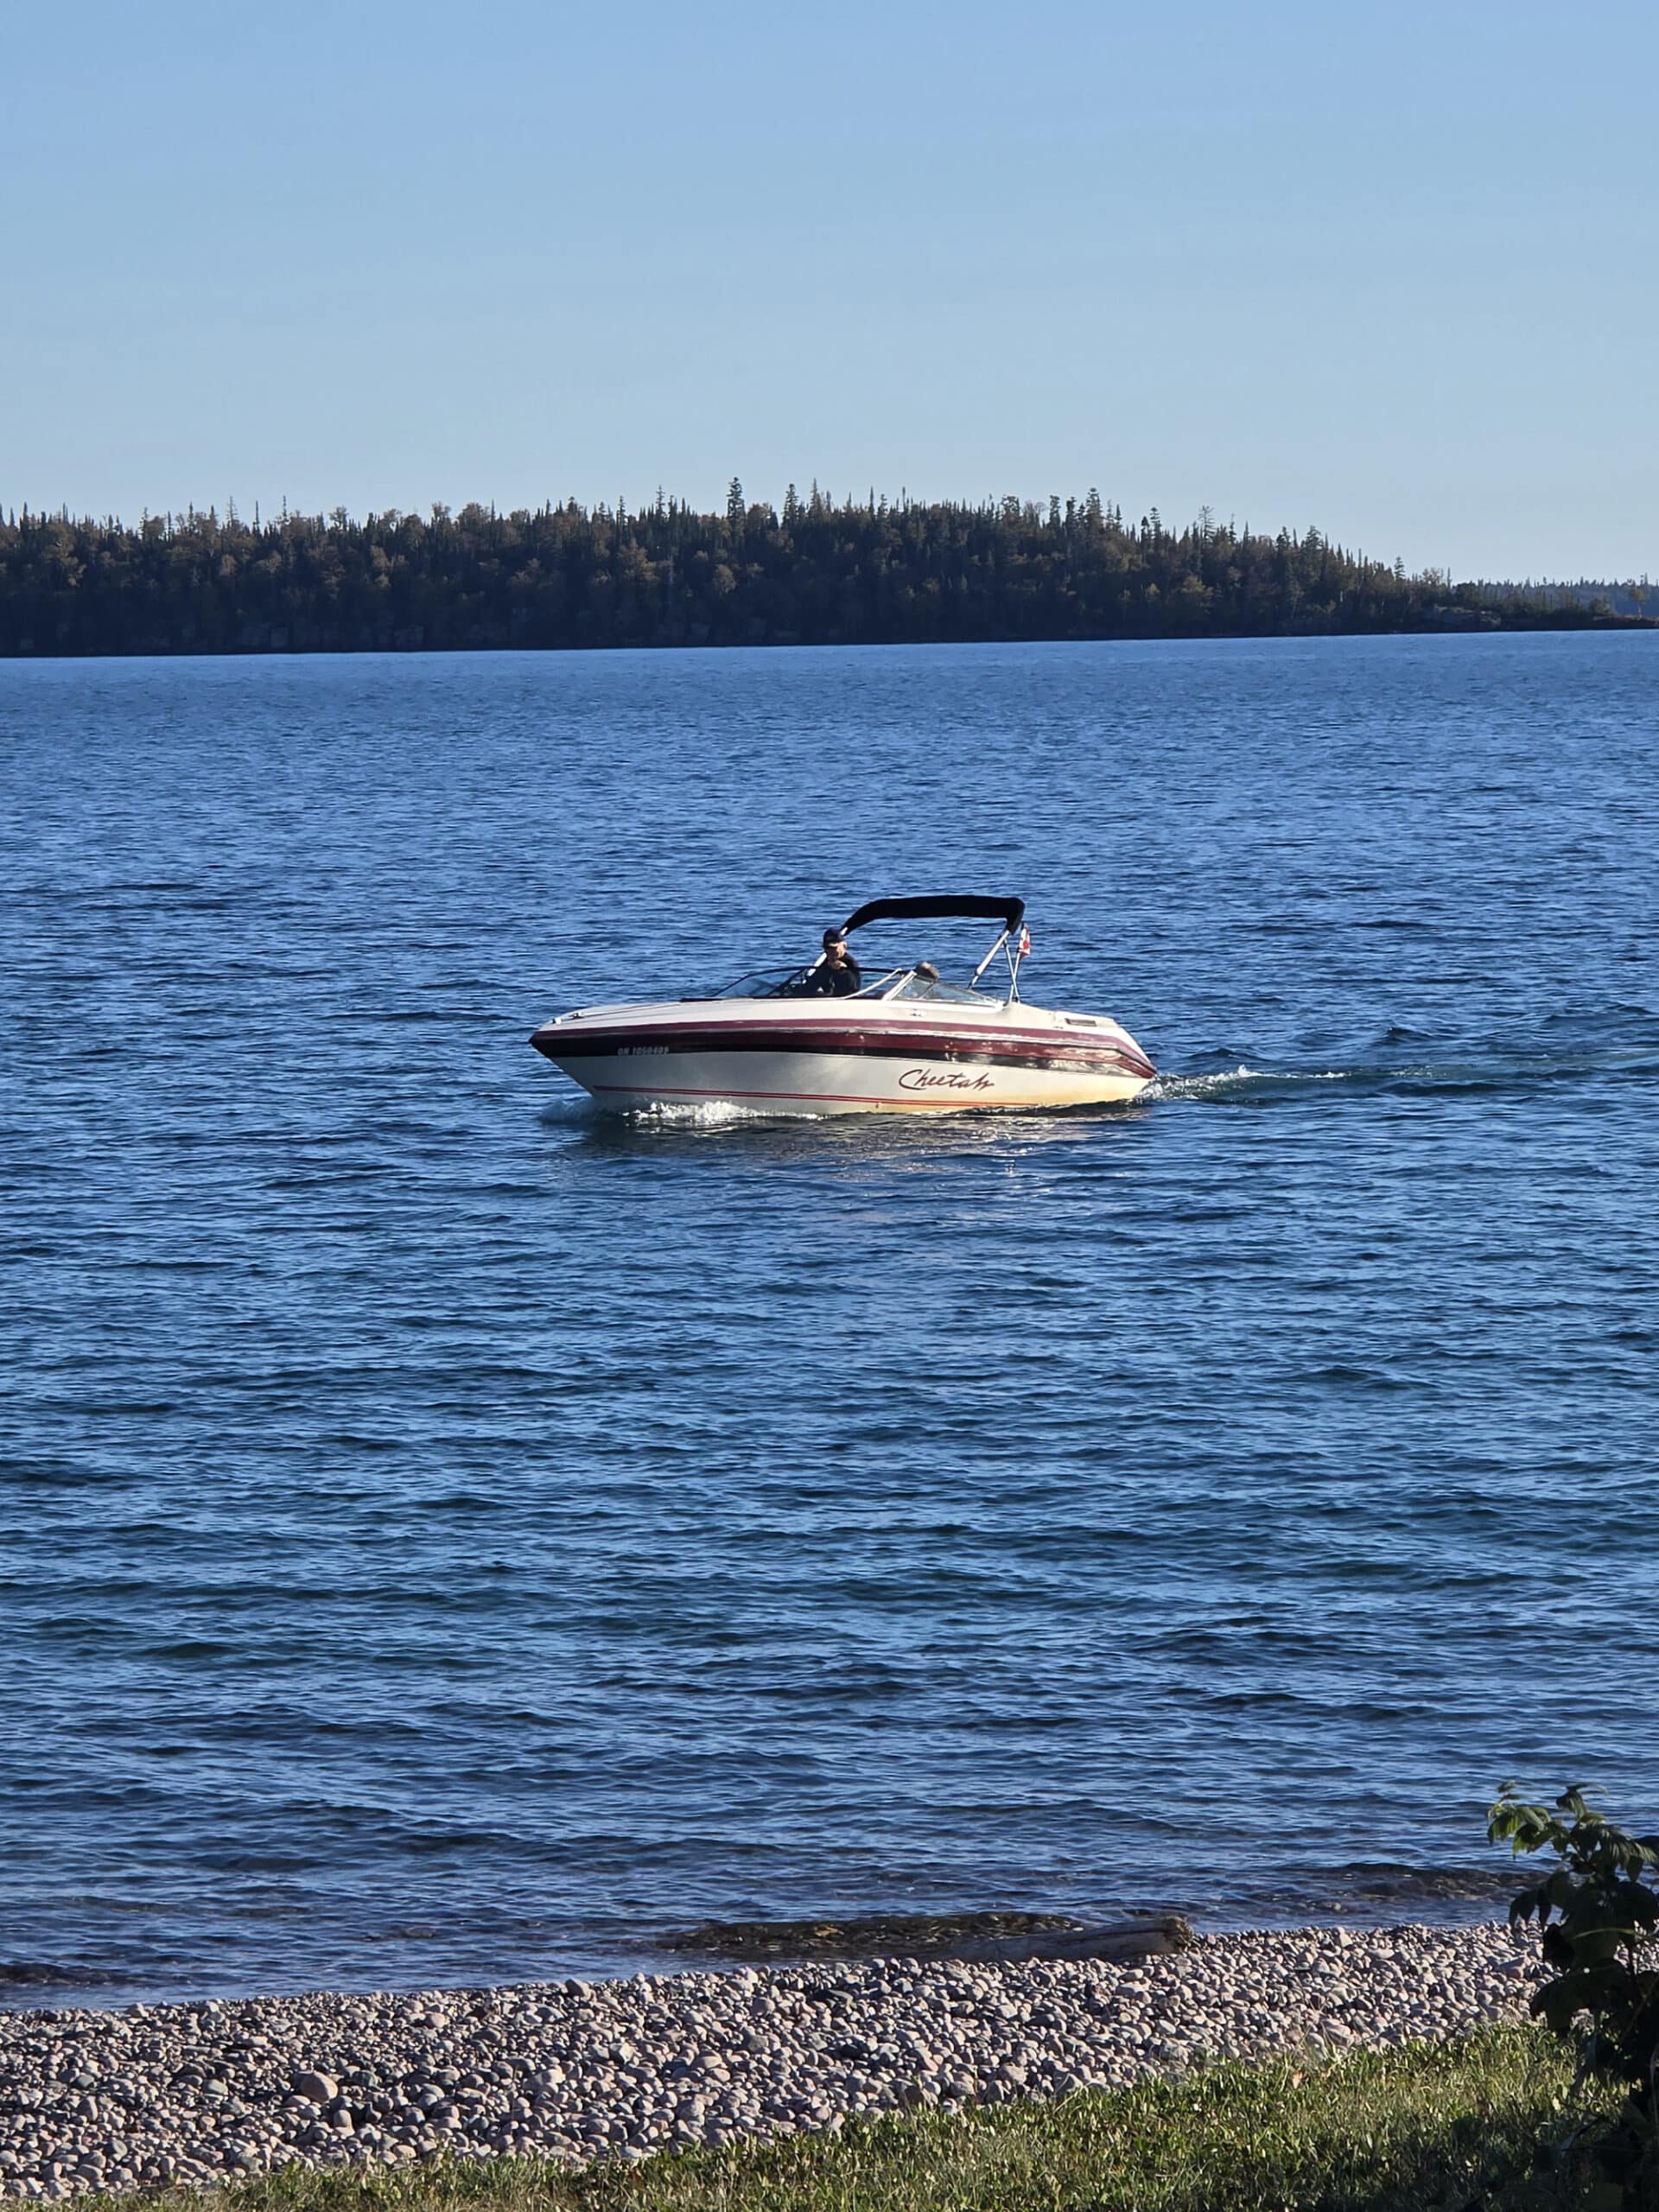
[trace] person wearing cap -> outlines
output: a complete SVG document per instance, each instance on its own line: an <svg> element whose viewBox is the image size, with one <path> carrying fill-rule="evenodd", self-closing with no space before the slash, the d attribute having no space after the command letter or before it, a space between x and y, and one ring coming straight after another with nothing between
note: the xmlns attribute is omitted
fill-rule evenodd
<svg viewBox="0 0 1659 2212"><path fill-rule="evenodd" d="M816 995L852 995L862 986L861 970L849 951L844 931L832 927L823 932L823 956L812 972L811 979Z"/></svg>

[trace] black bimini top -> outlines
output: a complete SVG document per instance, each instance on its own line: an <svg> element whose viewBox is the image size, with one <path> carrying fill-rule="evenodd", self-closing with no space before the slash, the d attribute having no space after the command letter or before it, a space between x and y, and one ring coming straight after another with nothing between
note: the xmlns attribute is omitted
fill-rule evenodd
<svg viewBox="0 0 1659 2212"><path fill-rule="evenodd" d="M843 925L847 935L876 920L963 918L998 920L1010 934L1019 928L1027 907L1023 899L1005 899L962 894L944 894L870 900L855 910Z"/></svg>

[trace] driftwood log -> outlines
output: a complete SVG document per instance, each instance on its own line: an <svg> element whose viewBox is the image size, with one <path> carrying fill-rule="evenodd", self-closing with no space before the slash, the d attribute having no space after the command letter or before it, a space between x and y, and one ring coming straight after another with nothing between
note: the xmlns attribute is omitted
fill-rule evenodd
<svg viewBox="0 0 1659 2212"><path fill-rule="evenodd" d="M957 1915L883 1915L834 1920L711 1923L667 1935L661 1942L671 1951L734 1960L772 1961L887 1957L948 1958L977 1961L1097 1958L1122 1961L1179 1952L1196 1940L1186 1920L1172 1912L1094 1926L1065 1915L982 1912Z"/></svg>
<svg viewBox="0 0 1659 2212"><path fill-rule="evenodd" d="M1197 1940L1191 1924L1179 1915L1169 1914L1100 1925L1077 1925L1059 1931L1039 1932L965 1943L950 1955L964 1959L1020 1961L1035 1959L1103 1960L1123 1962L1185 1950Z"/></svg>

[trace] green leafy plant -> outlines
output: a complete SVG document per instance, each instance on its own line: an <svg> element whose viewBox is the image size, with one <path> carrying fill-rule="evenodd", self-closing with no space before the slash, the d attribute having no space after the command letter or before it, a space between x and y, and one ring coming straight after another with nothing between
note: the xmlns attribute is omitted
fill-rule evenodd
<svg viewBox="0 0 1659 2212"><path fill-rule="evenodd" d="M1513 1783L1504 1783L1489 1816L1489 1839L1509 1843L1516 1857L1549 1850L1557 1862L1540 1880L1517 1892L1509 1909L1512 1925L1538 1923L1544 1962L1554 1973L1532 1999L1531 2009L1555 2034L1579 2041L1581 2075L1620 2083L1628 2093L1619 2119L1599 2150L1605 2203L1659 2205L1659 1958L1652 1948L1659 1925L1659 1836L1636 1836L1589 1806L1583 1785L1571 1785L1549 1808L1523 1802Z"/></svg>

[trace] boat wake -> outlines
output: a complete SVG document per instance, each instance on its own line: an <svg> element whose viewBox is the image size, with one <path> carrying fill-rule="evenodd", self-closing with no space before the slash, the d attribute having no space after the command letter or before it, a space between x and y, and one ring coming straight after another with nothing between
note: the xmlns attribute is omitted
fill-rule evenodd
<svg viewBox="0 0 1659 2212"><path fill-rule="evenodd" d="M1187 1076L1160 1074L1142 1094L1143 1102L1170 1101L1224 1102L1236 1099L1267 1097L1298 1091L1314 1084L1342 1083L1352 1079L1354 1071L1336 1070L1314 1072L1276 1072L1241 1065L1232 1070Z"/></svg>
<svg viewBox="0 0 1659 2212"><path fill-rule="evenodd" d="M1435 1059L1361 1061L1354 1065L1299 1070L1269 1069L1243 1062L1232 1067L1186 1074L1164 1072L1142 1093L1142 1103L1256 1103L1292 1097L1332 1084L1363 1093L1399 1095L1457 1092L1525 1092L1568 1083L1580 1086L1659 1067L1659 1052L1646 1046L1619 1049L1541 1049L1526 1052L1500 1050Z"/></svg>
<svg viewBox="0 0 1659 2212"><path fill-rule="evenodd" d="M754 1122L776 1121L778 1115L732 1101L718 1100L690 1103L653 1102L613 1111L613 1118L626 1120L631 1126L671 1129L722 1128Z"/></svg>

